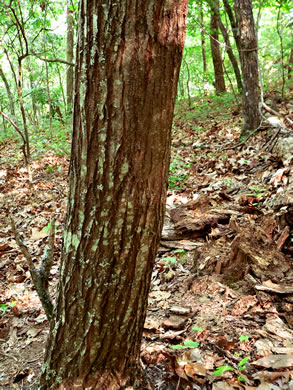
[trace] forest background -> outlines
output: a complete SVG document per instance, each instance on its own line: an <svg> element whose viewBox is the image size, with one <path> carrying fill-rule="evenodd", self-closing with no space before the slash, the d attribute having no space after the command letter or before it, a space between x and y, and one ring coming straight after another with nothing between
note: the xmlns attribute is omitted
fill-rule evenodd
<svg viewBox="0 0 293 390"><path fill-rule="evenodd" d="M195 212L198 202L202 212L214 202L197 196L199 191L217 194L219 181L213 184L209 181L223 174L224 190L217 195L228 202L233 201L235 181L242 181L246 188L238 201L242 206L238 212L261 216L262 208L270 210L269 198L271 194L277 197L290 181L290 166L292 137L285 138L286 150L275 160L271 158L272 145L281 134L286 135L292 126L292 76L293 56L292 33L292 8L289 1L234 1L235 4L253 5L254 17L257 33L258 70L254 73L254 89L257 93L257 102L251 106L260 118L256 128L244 128L241 117L241 104L245 96L241 91L246 82L243 70L245 66L245 52L256 51L255 45L247 49L244 41L239 42L239 31L232 1L207 0L203 1L189 1L187 33L177 93L169 174L168 205L172 204L176 233L168 250L160 249L154 273L160 280L163 292L168 282L180 281L180 271L184 265L194 274L196 255L204 262L196 271L210 274L225 269L230 278L246 276L238 270L230 269L230 264L217 260L217 265L209 262L212 256L209 248L206 257L203 242L200 256L195 244L187 239L214 240L219 244L223 236L231 237L231 230L240 235L254 219L246 218L240 229L231 209L230 215L214 216L200 215L201 220L194 222L185 214L178 217L176 207L189 201L194 202L190 207ZM0 112L2 121L0 131L1 162L0 184L4 194L9 194L1 208L1 215L12 214L18 229L35 243L28 247L33 255L33 262L42 255L52 226L49 218L52 213L57 215L55 261L61 250L72 126L75 57L78 13L78 2L6 1L0 11ZM0 309L5 318L1 324L4 339L12 340L13 333L5 334L7 328L15 329L9 313L17 318L22 317L26 306L34 307L32 297L25 304L24 291L16 294L14 285L29 285L28 266L17 265L21 257L5 238L12 231L9 227L1 232L4 242L0 247L0 256L4 255L0 268L6 279L2 287L3 297ZM286 267L286 256L291 256L292 230L292 208L288 199L277 205L278 209L286 208L281 217L276 213L277 222L267 228L278 251L284 253L279 256L279 268ZM246 250L246 262L257 262L257 257L239 244L237 236L232 244L238 246L234 260L242 258L241 253ZM210 369L207 364L194 367L194 378L199 381L203 369L205 373ZM261 180L263 185L254 184L251 173L267 170ZM49 280L54 290L59 266L54 263ZM16 383L31 376L27 370L23 376L13 373L8 378ZM272 259L276 249L269 247L269 252L259 251L264 259ZM177 321L174 325L164 321L163 329L180 327ZM12 196L18 203L10 208L7 199ZM214 258L218 257L222 249L214 247ZM217 357L215 367L226 367ZM267 284L264 288L277 292L275 287ZM229 230L221 230L229 218ZM185 379L184 375L175 370L177 377ZM254 275L260 278L261 271L254 270ZM246 365L236 366L235 374ZM8 261L10 255L15 261L12 266ZM272 281L279 282L277 271ZM253 353L245 344L246 354ZM154 359L146 353L145 361ZM244 380L254 383L248 375ZM150 301L157 295L153 290ZM200 332L200 338L209 337ZM31 199L26 199L27 190ZM24 215L30 215L26 221Z"/></svg>

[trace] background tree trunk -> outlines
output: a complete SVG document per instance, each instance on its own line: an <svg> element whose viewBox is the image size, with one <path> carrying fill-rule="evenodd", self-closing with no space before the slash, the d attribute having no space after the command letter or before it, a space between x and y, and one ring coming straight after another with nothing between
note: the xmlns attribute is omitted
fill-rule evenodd
<svg viewBox="0 0 293 390"><path fill-rule="evenodd" d="M84 389L114 390L135 382L142 333L146 310L151 274L163 224L170 149L170 133L180 65L183 50L187 0L158 1L154 0L120 1L113 5L111 1L92 1L82 0L80 4L79 35L77 52L72 151L70 173L70 188L61 267L56 306L51 325L45 358L44 370L41 379L41 389L79 388Z"/></svg>
<svg viewBox="0 0 293 390"><path fill-rule="evenodd" d="M238 24L237 20L234 15L233 11L230 5L228 0L223 0L224 7L229 19L232 29L233 36L238 50L239 52L239 56L241 56L240 45L240 38Z"/></svg>
<svg viewBox="0 0 293 390"><path fill-rule="evenodd" d="M211 11L210 27L211 31L210 37L210 41L214 71L215 78L214 83L215 88L217 93L221 93L226 91L224 75L223 67L223 63L220 50L219 41L218 31L219 25L219 0L209 0Z"/></svg>
<svg viewBox="0 0 293 390"><path fill-rule="evenodd" d="M242 91L242 84L241 73L238 64L237 60L233 52L230 41L228 32L227 32L226 28L222 22L220 18L219 21L219 26L225 42L228 55L233 68L237 84L238 91Z"/></svg>
<svg viewBox="0 0 293 390"><path fill-rule="evenodd" d="M260 96L258 86L258 62L257 39L253 17L251 0L234 0L234 7L239 29L240 59L242 72L243 82L242 107L243 113L243 123L241 136L247 136L249 132L254 130L259 126L261 119L259 109Z"/></svg>
<svg viewBox="0 0 293 390"><path fill-rule="evenodd" d="M9 102L10 109L10 113L13 119L15 119L15 108L14 101L10 87L8 81L2 68L0 64L0 76L4 83L8 98Z"/></svg>
<svg viewBox="0 0 293 390"><path fill-rule="evenodd" d="M66 55L66 60L71 63L73 62L74 35L74 31L73 26L74 25L73 14L72 10L70 8L71 3L72 2L68 1L67 6L67 35L66 50L67 48ZM67 102L67 106L70 112L72 111L73 95L74 72L74 70L73 66L68 65L66 75L66 86Z"/></svg>

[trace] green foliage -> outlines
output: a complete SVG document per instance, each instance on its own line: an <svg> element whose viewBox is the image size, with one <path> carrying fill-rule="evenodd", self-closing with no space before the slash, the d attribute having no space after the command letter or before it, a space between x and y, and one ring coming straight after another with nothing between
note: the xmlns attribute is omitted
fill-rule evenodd
<svg viewBox="0 0 293 390"><path fill-rule="evenodd" d="M215 376L220 376L225 372L230 370L234 370L233 367L226 365L222 365L224 366L217 367L217 368L213 373L212 375Z"/></svg>
<svg viewBox="0 0 293 390"><path fill-rule="evenodd" d="M179 344L171 346L171 348L176 349L184 349L191 348L189 349L197 348L200 344L197 342L190 340L185 340L184 343L184 345L181 345Z"/></svg>
<svg viewBox="0 0 293 390"><path fill-rule="evenodd" d="M175 257L164 257L163 259L167 264L171 264L174 265L176 262L177 258Z"/></svg>
<svg viewBox="0 0 293 390"><path fill-rule="evenodd" d="M194 330L198 332L200 332L204 329L200 327L195 326L191 328L193 329L191 330Z"/></svg>
<svg viewBox="0 0 293 390"><path fill-rule="evenodd" d="M16 302L12 301L14 302L11 302L7 304L0 304L0 315L5 315L5 314L9 308L14 307L16 304Z"/></svg>
<svg viewBox="0 0 293 390"><path fill-rule="evenodd" d="M214 371L212 375L215 376L221 376L224 372L229 371L236 371L234 372L241 371L245 371L246 369L246 363L248 362L249 358L250 357L245 357L237 364L237 368L234 368L228 365L225 365L217 367L215 371ZM246 379L240 375L237 378L238 381L242 382L246 381ZM242 336L245 337L247 336Z"/></svg>
<svg viewBox="0 0 293 390"><path fill-rule="evenodd" d="M57 155L68 155L69 157L70 152L71 130L71 124L68 123L64 125L56 120L53 121L54 127L53 136L53 140L51 140L49 126L46 119L43 125L43 129L38 129L34 130L31 136L31 143L35 158L38 158L42 155L47 152L53 152ZM48 171L52 171L56 168L47 167Z"/></svg>
<svg viewBox="0 0 293 390"><path fill-rule="evenodd" d="M258 197L258 198L263 196L266 191L266 190L267 189L256 186L252 186L248 188L251 190L255 192L251 193L248 193L247 196Z"/></svg>
<svg viewBox="0 0 293 390"><path fill-rule="evenodd" d="M250 340L249 339L249 336L248 336L243 335L239 337L239 341L241 342Z"/></svg>
<svg viewBox="0 0 293 390"><path fill-rule="evenodd" d="M186 173L186 169L190 167L190 163L186 162L182 159L178 157L175 157L170 164L169 169L169 176L168 183L169 189L176 190L182 188L189 175Z"/></svg>

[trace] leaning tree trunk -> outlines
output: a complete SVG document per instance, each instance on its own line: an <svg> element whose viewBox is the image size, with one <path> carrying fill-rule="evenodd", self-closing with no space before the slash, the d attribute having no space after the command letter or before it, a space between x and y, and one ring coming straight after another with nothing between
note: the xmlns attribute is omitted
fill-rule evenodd
<svg viewBox="0 0 293 390"><path fill-rule="evenodd" d="M0 76L2 79L4 83L6 89L7 95L9 101L10 111L11 116L15 119L15 108L13 96L10 88L9 83L1 66L1 63L0 65Z"/></svg>
<svg viewBox="0 0 293 390"><path fill-rule="evenodd" d="M247 137L250 132L256 129L260 124L261 118L259 108L259 104L260 96L258 86L258 58L257 39L255 27L252 10L252 4L251 0L234 0L234 7L239 29L240 59L243 81L242 105L243 117L243 122L241 136Z"/></svg>
<svg viewBox="0 0 293 390"><path fill-rule="evenodd" d="M226 29L220 18L219 20L219 26L222 34L225 41L226 46L226 50L233 68L237 84L238 91L242 91L242 83L241 74L236 57L235 56L230 42L229 35Z"/></svg>
<svg viewBox="0 0 293 390"><path fill-rule="evenodd" d="M135 382L139 353L152 269L163 223L170 149L170 134L179 70L182 56L187 6L187 0L151 0L121 1L114 4L109 0L82 0L80 6L78 46L77 50L72 150L70 170L70 185L60 277L56 302L47 345L40 389L89 389L108 390L119 389Z"/></svg>
<svg viewBox="0 0 293 390"><path fill-rule="evenodd" d="M226 91L223 66L223 61L221 57L219 42L218 30L219 26L219 0L209 0L211 11L210 27L211 31L210 38L210 43L215 76L214 85L217 93L221 93Z"/></svg>

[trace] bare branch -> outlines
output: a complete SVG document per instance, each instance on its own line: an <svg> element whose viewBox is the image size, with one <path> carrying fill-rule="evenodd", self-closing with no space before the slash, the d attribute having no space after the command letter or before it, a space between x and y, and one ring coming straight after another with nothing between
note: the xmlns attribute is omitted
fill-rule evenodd
<svg viewBox="0 0 293 390"><path fill-rule="evenodd" d="M44 58L39 55L36 53L32 53L30 54L45 62L53 62L51 63L57 62L65 64L71 66L75 66L75 63L70 62L63 59L58 58L50 59Z"/></svg>
<svg viewBox="0 0 293 390"><path fill-rule="evenodd" d="M0 110L0 113L4 118L5 119L14 127L21 137L24 143L25 143L25 139L23 134L22 134L21 130L9 116Z"/></svg>
<svg viewBox="0 0 293 390"><path fill-rule="evenodd" d="M44 284L45 279L41 275L40 269L36 268L33 263L31 253L30 255L27 245L23 241L20 236L16 228L13 218L10 216L11 225L14 235L16 242L25 258L26 258L30 273L35 287L47 317L50 322L52 316L53 310L53 305L48 289L48 281ZM51 241L51 235L50 238Z"/></svg>

